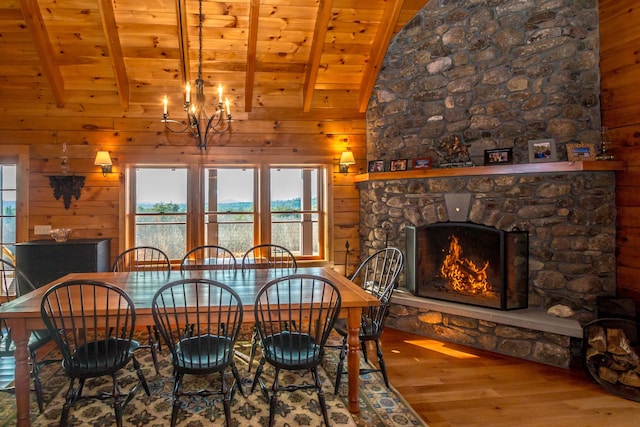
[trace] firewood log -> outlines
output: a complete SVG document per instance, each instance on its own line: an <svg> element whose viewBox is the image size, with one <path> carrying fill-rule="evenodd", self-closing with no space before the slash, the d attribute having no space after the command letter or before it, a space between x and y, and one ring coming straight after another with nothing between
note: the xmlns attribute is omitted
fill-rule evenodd
<svg viewBox="0 0 640 427"><path fill-rule="evenodd" d="M588 329L588 342L589 346L595 349L600 352L605 352L607 348L607 344L606 337L603 326L594 326Z"/></svg>

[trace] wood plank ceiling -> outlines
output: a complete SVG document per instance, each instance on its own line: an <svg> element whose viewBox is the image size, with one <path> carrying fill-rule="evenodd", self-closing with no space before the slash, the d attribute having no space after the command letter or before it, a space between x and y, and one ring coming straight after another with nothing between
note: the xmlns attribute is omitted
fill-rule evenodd
<svg viewBox="0 0 640 427"><path fill-rule="evenodd" d="M199 4L198 0L0 0L0 108L19 116L23 107L25 116L54 115L56 109L70 109L100 117L147 117L156 121L162 116L162 96L169 96L170 111L181 117L185 82L196 80L198 69L198 36ZM326 116L346 117L364 113L389 41L428 0L204 0L202 5L203 21L202 71L208 103L217 102L217 84L221 83L235 119L247 119L253 114L264 118L293 111L306 113L322 111ZM181 35L179 21L185 30Z"/></svg>

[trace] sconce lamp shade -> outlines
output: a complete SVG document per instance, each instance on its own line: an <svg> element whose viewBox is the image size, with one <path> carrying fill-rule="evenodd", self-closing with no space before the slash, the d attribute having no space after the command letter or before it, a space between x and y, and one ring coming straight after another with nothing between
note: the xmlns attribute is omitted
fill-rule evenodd
<svg viewBox="0 0 640 427"><path fill-rule="evenodd" d="M355 160L353 153L350 150L350 148L347 148L347 151L342 152L341 155L339 163L339 168L340 172L345 174L346 176L348 173L349 166L356 163Z"/></svg>
<svg viewBox="0 0 640 427"><path fill-rule="evenodd" d="M98 151L95 158L94 165L101 166L103 175L105 177L107 173L111 173L112 169L112 162L108 151Z"/></svg>
<svg viewBox="0 0 640 427"><path fill-rule="evenodd" d="M339 160L340 165L350 165L355 164L355 159L352 151L343 151L341 155L340 162Z"/></svg>

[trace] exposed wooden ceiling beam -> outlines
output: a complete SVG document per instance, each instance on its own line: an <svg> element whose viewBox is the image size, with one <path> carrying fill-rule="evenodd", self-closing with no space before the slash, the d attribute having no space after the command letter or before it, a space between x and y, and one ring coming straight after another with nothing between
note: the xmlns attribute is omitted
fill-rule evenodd
<svg viewBox="0 0 640 427"><path fill-rule="evenodd" d="M389 0L386 5L384 14L372 46L371 55L365 67L360 87L359 112L365 112L376 80L382 63L393 34L405 0Z"/></svg>
<svg viewBox="0 0 640 427"><path fill-rule="evenodd" d="M259 14L260 0L251 0L250 6L249 19L248 44L245 80L245 112L252 112L252 107L253 92L256 64L256 54L257 48L258 28Z"/></svg>
<svg viewBox="0 0 640 427"><path fill-rule="evenodd" d="M26 24L32 37L41 62L42 69L48 80L55 99L57 107L61 108L65 106L64 99L64 82L59 68L54 57L54 53L37 0L20 0L21 7Z"/></svg>
<svg viewBox="0 0 640 427"><path fill-rule="evenodd" d="M186 0L176 0L177 21L178 33L178 42L181 61L182 81L184 87L189 80L191 75L190 68L189 43L188 42L188 28L186 6Z"/></svg>
<svg viewBox="0 0 640 427"><path fill-rule="evenodd" d="M303 90L303 112L309 112L311 108L312 100L322 53L323 53L326 36L333 6L333 0L320 0L320 5L318 11L309 60L307 66Z"/></svg>
<svg viewBox="0 0 640 427"><path fill-rule="evenodd" d="M112 0L99 0L99 4L101 15L101 20L106 39L109 52L114 73L120 101L122 107L125 111L129 109L129 82L124 62L121 44L120 43Z"/></svg>

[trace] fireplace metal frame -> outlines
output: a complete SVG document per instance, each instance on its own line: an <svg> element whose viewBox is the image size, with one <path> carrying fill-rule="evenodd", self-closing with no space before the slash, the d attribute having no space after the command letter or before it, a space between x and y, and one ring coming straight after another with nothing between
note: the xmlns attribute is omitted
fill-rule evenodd
<svg viewBox="0 0 640 427"><path fill-rule="evenodd" d="M494 307L478 304L479 306L504 310L522 309L528 307L528 293L529 285L528 258L519 267L525 282L521 283L524 301L513 302L509 300L509 290L508 263L515 261L511 258L517 254L507 253L507 239L521 238L525 241L520 243L528 249L528 233L524 231L506 231L483 225L467 222L445 222L427 225L421 227L407 226L405 230L406 236L405 265L405 288L414 295L424 298L438 299L456 303L450 299L437 297L432 295L428 296L418 295L417 290L418 276L418 246L417 241L419 232L428 228L462 227L499 234L500 245L499 254L501 260L500 271L500 277L504 284L500 297L499 307ZM473 303L460 302L460 304L477 305Z"/></svg>

